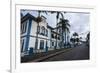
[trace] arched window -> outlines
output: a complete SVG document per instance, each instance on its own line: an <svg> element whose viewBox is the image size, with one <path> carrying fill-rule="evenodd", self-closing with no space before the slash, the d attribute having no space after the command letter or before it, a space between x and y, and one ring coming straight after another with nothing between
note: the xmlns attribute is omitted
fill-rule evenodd
<svg viewBox="0 0 100 73"><path fill-rule="evenodd" d="M41 27L42 31L41 32L44 36L45 34L45 27L43 26Z"/></svg>
<svg viewBox="0 0 100 73"><path fill-rule="evenodd" d="M26 33L27 27L27 21L21 24L21 34Z"/></svg>

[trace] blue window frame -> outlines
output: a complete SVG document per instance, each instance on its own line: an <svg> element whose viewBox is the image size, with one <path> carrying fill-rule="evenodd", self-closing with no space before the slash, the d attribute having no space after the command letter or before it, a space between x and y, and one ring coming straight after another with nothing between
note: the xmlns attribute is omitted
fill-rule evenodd
<svg viewBox="0 0 100 73"><path fill-rule="evenodd" d="M44 40L40 40L40 49L44 49Z"/></svg>
<svg viewBox="0 0 100 73"><path fill-rule="evenodd" d="M41 32L42 35L45 35L45 27L43 25L41 28L42 31Z"/></svg>
<svg viewBox="0 0 100 73"><path fill-rule="evenodd" d="M54 42L52 42L52 46L54 46Z"/></svg>
<svg viewBox="0 0 100 73"><path fill-rule="evenodd" d="M27 26L27 20L25 23L21 24L21 32L22 34L26 32Z"/></svg>
<svg viewBox="0 0 100 73"><path fill-rule="evenodd" d="M21 52L23 52L24 46L24 40L25 39L21 40Z"/></svg>

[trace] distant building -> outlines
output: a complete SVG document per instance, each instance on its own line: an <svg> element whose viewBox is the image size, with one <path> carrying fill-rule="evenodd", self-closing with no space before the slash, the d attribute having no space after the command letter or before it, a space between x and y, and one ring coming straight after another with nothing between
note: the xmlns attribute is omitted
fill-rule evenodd
<svg viewBox="0 0 100 73"><path fill-rule="evenodd" d="M57 49L60 49L61 45L61 40L62 42L61 36L60 32L61 34L61 29L59 28L53 28L47 24L49 23L46 22L46 18L44 16L40 16L42 17L42 21L40 22L38 28L38 32L37 30L37 26L36 17L35 17L28 13L29 14L27 14L21 18L21 33L20 31L21 37L20 35L21 39L21 56L27 55L31 47L32 49L33 47L33 52L36 53L41 52L45 52L46 48L48 48L48 50L54 50L56 46ZM35 49L36 39L36 33L38 33L38 38L37 36L38 40L38 45L37 47L39 48ZM57 41L56 39L57 37Z"/></svg>

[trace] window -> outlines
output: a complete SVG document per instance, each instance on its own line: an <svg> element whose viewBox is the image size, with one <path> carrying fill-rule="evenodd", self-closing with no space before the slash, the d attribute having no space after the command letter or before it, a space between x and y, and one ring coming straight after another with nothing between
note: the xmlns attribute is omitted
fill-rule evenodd
<svg viewBox="0 0 100 73"><path fill-rule="evenodd" d="M44 40L40 40L40 49L44 49Z"/></svg>
<svg viewBox="0 0 100 73"><path fill-rule="evenodd" d="M54 46L54 42L52 42L52 46Z"/></svg>
<svg viewBox="0 0 100 73"><path fill-rule="evenodd" d="M58 36L58 40L60 40L60 36Z"/></svg>
<svg viewBox="0 0 100 73"><path fill-rule="evenodd" d="M54 34L52 32L51 37L54 38Z"/></svg>
<svg viewBox="0 0 100 73"><path fill-rule="evenodd" d="M22 24L21 25L21 32L22 34L26 32L27 24L27 22L26 22Z"/></svg>
<svg viewBox="0 0 100 73"><path fill-rule="evenodd" d="M43 25L41 28L42 31L41 32L42 35L45 35L45 27Z"/></svg>
<svg viewBox="0 0 100 73"><path fill-rule="evenodd" d="M23 52L24 46L24 40L25 39L21 40L21 52Z"/></svg>

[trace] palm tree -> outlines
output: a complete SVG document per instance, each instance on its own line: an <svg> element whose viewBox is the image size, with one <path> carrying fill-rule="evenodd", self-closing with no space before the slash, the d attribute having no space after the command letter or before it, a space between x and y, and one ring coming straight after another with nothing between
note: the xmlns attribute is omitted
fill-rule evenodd
<svg viewBox="0 0 100 73"><path fill-rule="evenodd" d="M61 18L64 19L64 17L63 13L67 13L65 12L61 12L55 11L51 11L52 15L54 13L56 13L56 28L58 23L58 20L61 14ZM56 41L55 50L57 47L57 37L58 37L56 33ZM56 32L58 32L58 28L57 27L56 29Z"/></svg>
<svg viewBox="0 0 100 73"><path fill-rule="evenodd" d="M79 38L77 37L79 36L78 33L74 32L73 35L74 41L74 45L75 47L77 42L78 43L79 42Z"/></svg>
<svg viewBox="0 0 100 73"><path fill-rule="evenodd" d="M66 31L68 35L69 32L70 34L69 27L70 27L69 20L67 19L63 19L63 18L59 20L61 21L57 24L61 24L62 25L58 26L62 28L62 48L64 45L64 49L67 43L66 42ZM64 41L65 38L65 43ZM68 38L67 39L68 41Z"/></svg>
<svg viewBox="0 0 100 73"><path fill-rule="evenodd" d="M38 17L36 19L37 25L36 38L35 45L35 49L39 48L38 47L38 34L39 24L42 20L41 15L40 17L41 13L43 13L47 14L47 11L40 11L39 9L38 13Z"/></svg>
<svg viewBox="0 0 100 73"><path fill-rule="evenodd" d="M75 41L75 40L72 36L70 39L70 42L72 42L71 46Z"/></svg>

